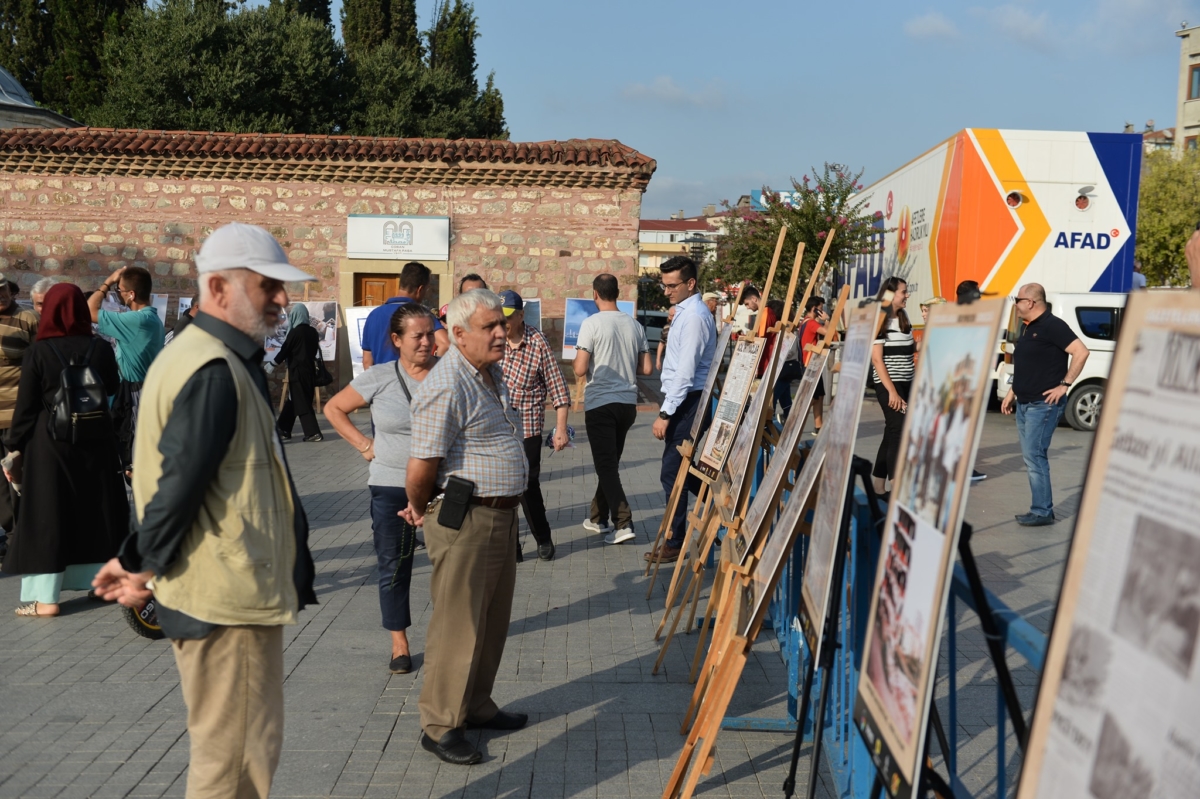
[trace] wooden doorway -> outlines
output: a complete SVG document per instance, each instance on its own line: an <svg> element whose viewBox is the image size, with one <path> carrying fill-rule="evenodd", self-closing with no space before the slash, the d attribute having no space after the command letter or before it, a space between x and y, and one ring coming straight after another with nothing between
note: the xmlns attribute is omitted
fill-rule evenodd
<svg viewBox="0 0 1200 799"><path fill-rule="evenodd" d="M354 274L354 305L359 306L374 306L381 305L388 299L397 295L399 290L399 275L371 274Z"/></svg>

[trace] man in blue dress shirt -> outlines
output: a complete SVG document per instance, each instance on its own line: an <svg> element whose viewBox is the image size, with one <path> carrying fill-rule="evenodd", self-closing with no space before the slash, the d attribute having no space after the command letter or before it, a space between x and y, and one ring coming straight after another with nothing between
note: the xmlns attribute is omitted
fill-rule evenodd
<svg viewBox="0 0 1200 799"><path fill-rule="evenodd" d="M671 327L661 373L662 404L652 430L655 437L665 442L660 478L668 501L682 461L678 448L690 431L695 413L706 411L697 407L714 357L716 338L715 319L702 300L698 288L698 267L690 257L674 256L660 266L662 288L671 305L677 306ZM658 554L662 562L672 562L678 558L685 531L686 515L689 505L688 494L698 494L699 480L690 475L672 518L671 533ZM648 561L656 555L652 551L644 555Z"/></svg>

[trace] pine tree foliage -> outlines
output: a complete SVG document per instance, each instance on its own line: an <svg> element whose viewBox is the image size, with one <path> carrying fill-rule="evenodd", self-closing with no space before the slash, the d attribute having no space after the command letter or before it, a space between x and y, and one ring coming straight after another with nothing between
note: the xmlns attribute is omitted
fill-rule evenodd
<svg viewBox="0 0 1200 799"><path fill-rule="evenodd" d="M1156 152L1145 155L1140 187L1135 256L1141 263L1149 286L1184 286L1190 283L1184 248L1200 219L1200 150L1186 150L1181 154L1170 152Z"/></svg>
<svg viewBox="0 0 1200 799"><path fill-rule="evenodd" d="M255 7L227 0L0 0L0 61L39 102L86 124L111 127L273 132L344 133L385 136L507 138L502 97L492 74L480 91L474 45L480 33L472 5L459 0L438 5L429 31L419 31L415 0L344 0L342 14L344 46L333 37L329 0L276 0Z"/></svg>

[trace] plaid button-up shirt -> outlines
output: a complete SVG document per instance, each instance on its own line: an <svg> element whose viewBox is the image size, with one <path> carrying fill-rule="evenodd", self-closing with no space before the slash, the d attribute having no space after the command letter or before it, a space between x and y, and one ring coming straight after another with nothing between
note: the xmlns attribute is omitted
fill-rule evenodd
<svg viewBox="0 0 1200 799"><path fill-rule="evenodd" d="M476 497L509 497L523 494L528 483L528 466L523 446L521 420L509 403L501 369L495 366L487 367L497 388L488 387L481 374L455 347L451 347L416 390L411 403L412 431L410 456L424 459L441 458L437 485L444 487L448 478L454 476L474 482Z"/></svg>
<svg viewBox="0 0 1200 799"><path fill-rule="evenodd" d="M544 428L544 408L548 396L555 408L571 405L570 395L560 368L544 335L535 328L524 324L524 337L520 345L515 348L506 341L506 353L502 363L504 378L513 406L520 412L525 438L540 436Z"/></svg>

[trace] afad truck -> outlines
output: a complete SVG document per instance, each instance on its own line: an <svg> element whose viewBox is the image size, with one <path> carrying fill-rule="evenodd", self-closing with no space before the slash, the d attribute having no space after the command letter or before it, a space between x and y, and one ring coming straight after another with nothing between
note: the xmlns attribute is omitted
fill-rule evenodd
<svg viewBox="0 0 1200 799"><path fill-rule="evenodd" d="M854 297L875 296L885 278L896 274L908 281L910 318L920 327L919 302L938 296L953 302L960 281L976 280L984 292L1010 298L1023 283L1039 282L1052 297L1093 291L1099 307L1113 304L1131 289L1142 150L1141 134L995 130L974 128L961 131L857 194L863 210L876 216L878 252L858 256L837 282L849 282ZM1002 362L997 374L999 394L1007 390L1007 373Z"/></svg>

